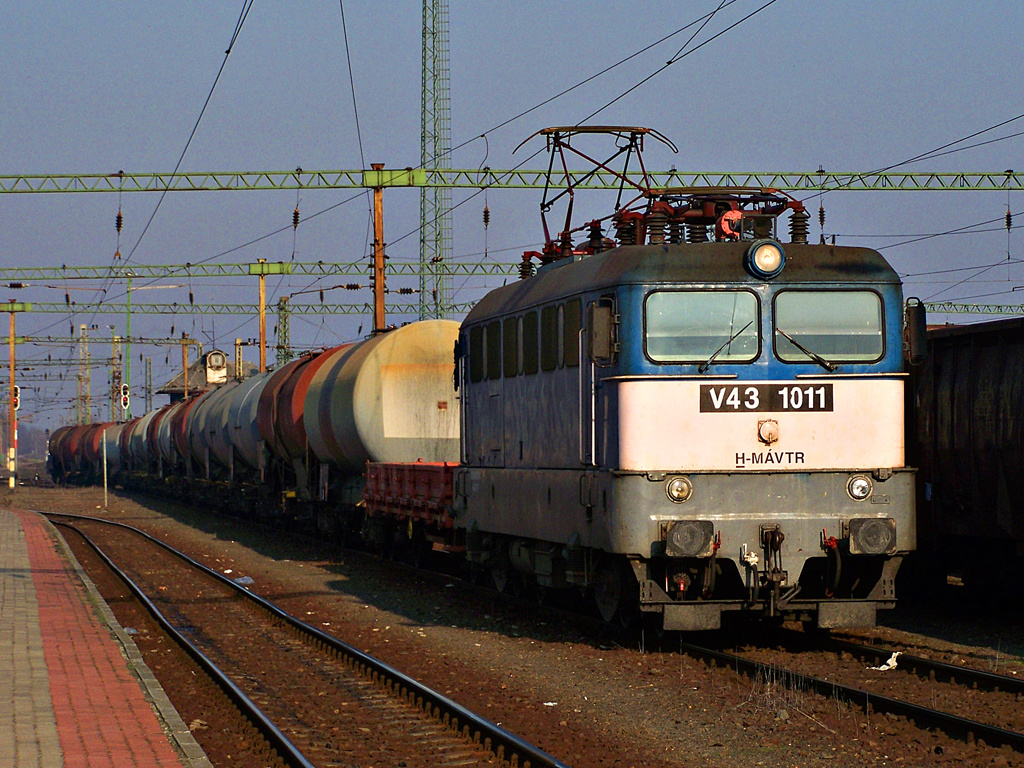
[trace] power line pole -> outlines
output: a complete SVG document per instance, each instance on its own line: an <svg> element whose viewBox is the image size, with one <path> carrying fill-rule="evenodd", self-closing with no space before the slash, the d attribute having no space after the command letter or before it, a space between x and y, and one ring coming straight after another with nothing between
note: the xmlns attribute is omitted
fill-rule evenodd
<svg viewBox="0 0 1024 768"><path fill-rule="evenodd" d="M444 0L423 0L423 19L421 109L421 168L451 169L451 129L448 1ZM420 319L442 318L450 314L451 294L451 280L447 273L447 265L451 257L451 188L446 186L422 187L420 194Z"/></svg>

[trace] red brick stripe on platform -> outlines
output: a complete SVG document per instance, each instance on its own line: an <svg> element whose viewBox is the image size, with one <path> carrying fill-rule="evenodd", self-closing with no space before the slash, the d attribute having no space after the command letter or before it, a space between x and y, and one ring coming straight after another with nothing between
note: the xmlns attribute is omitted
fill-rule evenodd
<svg viewBox="0 0 1024 768"><path fill-rule="evenodd" d="M42 518L36 514L18 512L26 537L37 598L41 632L49 675L54 714L67 768L116 768L179 767L183 764L163 732L155 713L143 694L138 681L129 670L115 638L90 607L84 585L57 550L55 543Z"/></svg>

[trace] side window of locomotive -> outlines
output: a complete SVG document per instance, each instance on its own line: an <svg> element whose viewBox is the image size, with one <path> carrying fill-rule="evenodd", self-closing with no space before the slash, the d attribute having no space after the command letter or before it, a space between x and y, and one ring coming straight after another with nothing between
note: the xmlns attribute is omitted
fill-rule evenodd
<svg viewBox="0 0 1024 768"><path fill-rule="evenodd" d="M522 347L523 351L523 373L527 375L536 374L538 370L538 318L536 310L528 313L523 317Z"/></svg>
<svg viewBox="0 0 1024 768"><path fill-rule="evenodd" d="M470 381L474 383L483 380L484 363L483 328L480 326L470 327L469 334L469 359Z"/></svg>
<svg viewBox="0 0 1024 768"><path fill-rule="evenodd" d="M582 307L581 300L577 299L566 302L564 306L563 341L565 367L579 367L579 347L580 333L582 326Z"/></svg>
<svg viewBox="0 0 1024 768"><path fill-rule="evenodd" d="M541 309L541 370L546 371L554 370L557 366L557 346L558 342L557 327L557 309L554 305Z"/></svg>
<svg viewBox="0 0 1024 768"><path fill-rule="evenodd" d="M502 365L501 348L501 325L499 321L493 321L486 326L486 370L487 378L492 380L501 378Z"/></svg>
<svg viewBox="0 0 1024 768"><path fill-rule="evenodd" d="M884 352L884 323L881 297L873 291L831 291L787 290L777 293L774 304L774 343L776 357L785 362L807 362L816 355L829 362L873 362L881 359Z"/></svg>
<svg viewBox="0 0 1024 768"><path fill-rule="evenodd" d="M506 378L512 378L518 374L520 350L518 340L518 319L513 317L505 319L502 326L503 340L503 373Z"/></svg>
<svg viewBox="0 0 1024 768"><path fill-rule="evenodd" d="M707 291L694 290L690 291L659 291L650 293L645 299L645 336L646 354L652 361L660 363L690 363L707 364L751 362L757 358L759 351L758 299L752 292L744 290L729 290Z"/></svg>

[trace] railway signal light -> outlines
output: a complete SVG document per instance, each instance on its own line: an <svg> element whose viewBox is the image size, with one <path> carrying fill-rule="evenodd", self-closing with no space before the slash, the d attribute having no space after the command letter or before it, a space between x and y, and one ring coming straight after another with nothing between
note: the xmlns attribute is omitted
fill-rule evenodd
<svg viewBox="0 0 1024 768"><path fill-rule="evenodd" d="M20 410L20 386L16 385L13 388L13 407L15 411Z"/></svg>
<svg viewBox="0 0 1024 768"><path fill-rule="evenodd" d="M129 388L128 384L122 384L120 394L120 402L122 410L127 411L130 405Z"/></svg>

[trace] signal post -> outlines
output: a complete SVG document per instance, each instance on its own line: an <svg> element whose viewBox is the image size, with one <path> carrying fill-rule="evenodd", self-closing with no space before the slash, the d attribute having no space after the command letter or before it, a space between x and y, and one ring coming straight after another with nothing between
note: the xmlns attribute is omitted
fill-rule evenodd
<svg viewBox="0 0 1024 768"><path fill-rule="evenodd" d="M9 312L10 318L9 355L9 442L8 453L9 487L12 491L17 485L17 418L16 413L20 406L20 389L15 383L15 316L17 312L31 311L31 304L12 301L0 304L0 310Z"/></svg>

